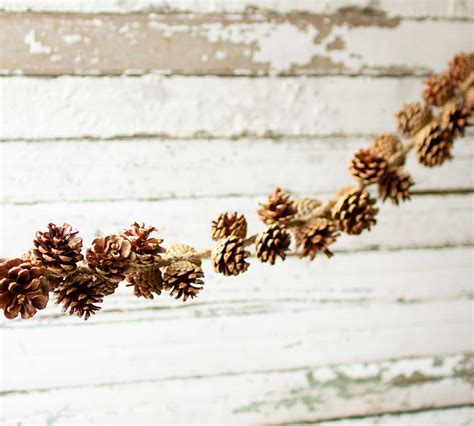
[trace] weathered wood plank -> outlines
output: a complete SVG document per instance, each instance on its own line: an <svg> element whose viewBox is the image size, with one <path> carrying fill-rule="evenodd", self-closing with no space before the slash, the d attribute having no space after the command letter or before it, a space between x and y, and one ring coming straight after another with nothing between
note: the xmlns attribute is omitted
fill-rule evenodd
<svg viewBox="0 0 474 426"><path fill-rule="evenodd" d="M400 109L404 102L416 99L422 88L421 79L414 77L400 79L363 77L359 78L337 77L305 78L294 77L282 78L271 77L258 79L250 78L195 77L146 75L142 77L74 77L66 76L50 79L20 77L0 78L0 91L2 98L0 105L0 139L78 138L83 137L113 138L117 136L160 135L175 137L220 137L255 135L259 136L272 135L300 136L305 135L361 134L365 135L394 129L393 112Z"/></svg>
<svg viewBox="0 0 474 426"><path fill-rule="evenodd" d="M453 18L469 19L474 17L474 7L471 1L459 0L418 0L414 2L410 0L379 0L375 3L368 0L264 0L257 3L253 0L216 0L212 1L204 0L175 0L171 2L167 0L96 0L92 2L88 0L74 0L74 2L66 2L62 0L0 0L0 10L15 11L98 13L135 13L139 12L174 13L178 12L219 13L242 13L260 11L271 11L285 13L296 11L316 13L333 13L342 8L355 7L370 9L376 7L390 15L414 18L424 18L431 17L448 19Z"/></svg>
<svg viewBox="0 0 474 426"><path fill-rule="evenodd" d="M336 138L308 139L285 141L244 139L236 141L224 140L213 141L203 140L163 140L97 141L13 142L1 144L0 153L7 160L2 163L2 189L0 193L0 200L5 203L21 203L93 200L137 200L176 197L218 197L236 194L249 196L270 193L276 184L294 190L298 193L330 193L351 181L346 167L354 152L370 142L368 138ZM415 191L468 190L474 188L474 178L472 174L474 137L457 140L453 154L456 159L435 170L418 165L414 155L409 156L407 167L416 182ZM46 152L48 161L38 161Z"/></svg>
<svg viewBox="0 0 474 426"><path fill-rule="evenodd" d="M362 419L351 419L322 422L317 424L321 426L364 426L375 425L382 426L405 425L457 426L472 426L474 417L474 407L458 407L460 408L432 409L420 412L399 414L390 414L379 416L360 418Z"/></svg>
<svg viewBox="0 0 474 426"><path fill-rule="evenodd" d="M389 361L342 365L307 367L295 370L256 372L205 377L191 377L184 380L176 378L139 383L94 387L90 386L84 387L5 395L0 400L4 408L1 416L2 424L49 424L53 421L63 424L114 424L119 422L134 424L156 423L165 424L272 424L285 422L312 421L348 416L377 414L389 411L412 410L473 403L473 387L471 379L473 360L473 355L453 355L440 357L405 358ZM449 426L456 425L450 421Z"/></svg>
<svg viewBox="0 0 474 426"><path fill-rule="evenodd" d="M4 392L55 387L146 381L170 378L237 374L349 363L360 363L415 356L438 356L472 351L472 300L453 300L418 303L389 303L352 304L314 303L310 306L277 310L226 313L225 315L196 316L180 315L181 309L176 310L174 317L164 316L157 309L154 316L144 320L107 323L90 321L79 326L73 321L58 327L16 327L1 328L2 348L2 362L10 367L3 370L1 387ZM52 375L51 364L61 373ZM49 362L38 363L40 359Z"/></svg>
<svg viewBox="0 0 474 426"><path fill-rule="evenodd" d="M287 259L285 263L270 267L252 259L250 270L246 274L230 279L214 273L209 262L204 263L206 285L204 290L197 299L188 302L184 305L165 294L150 301L133 297L131 289L122 284L113 296L108 296L99 314L89 321L95 324L102 322L111 323L176 318L213 317L231 315L247 315L255 313L281 312L318 309L320 305L331 304L335 310L353 306L366 306L369 310L372 303L397 303L401 304L467 300L474 296L471 282L472 258L472 249L467 248L442 249L399 251L382 251L355 253L339 253L331 259L319 258L313 262L304 261L294 258ZM59 308L51 301L47 308L39 313L33 321L10 321L0 316L1 327L35 327L85 324L83 320L61 314Z"/></svg>
<svg viewBox="0 0 474 426"><path fill-rule="evenodd" d="M397 18L390 18L381 13L372 13L356 8L348 8L327 15L303 13L276 14L263 12L228 16L216 15L176 14L172 15L142 14L126 15L7 13L0 13L0 73L53 76L66 74L119 75L126 73L143 74L151 71L167 74L202 75L302 75L353 74L395 75L426 74L443 68L454 52L472 49L473 30L472 23L431 20L401 21ZM416 37L417 43L408 50L405 46Z"/></svg>
<svg viewBox="0 0 474 426"><path fill-rule="evenodd" d="M80 230L87 246L97 233L104 235L117 232L136 220L157 226L166 244L181 242L193 245L198 248L208 247L210 243L209 231L211 222L221 211L238 211L245 214L249 223L249 228L253 233L262 230L263 226L258 220L255 212L258 207L258 203L267 197L230 197L229 198L171 199L157 202L147 201L102 202L82 203L62 203L23 205L4 204L1 209L3 216L1 227L2 255L11 256L23 254L29 247L36 231L45 228L49 222L60 223L67 222ZM379 248L406 248L450 246L472 244L474 240L472 222L472 210L473 194L466 195L424 196L415 197L410 202L398 207L386 204L382 206L377 226L371 231L357 237L342 235L335 247L346 250Z"/></svg>

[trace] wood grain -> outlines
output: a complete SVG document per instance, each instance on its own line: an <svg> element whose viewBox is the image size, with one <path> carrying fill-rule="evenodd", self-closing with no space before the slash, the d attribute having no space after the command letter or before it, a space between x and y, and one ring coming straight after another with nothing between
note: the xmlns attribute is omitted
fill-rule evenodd
<svg viewBox="0 0 474 426"><path fill-rule="evenodd" d="M282 371L254 372L207 377L176 378L142 383L61 389L54 389L42 392L11 394L1 398L4 407L1 424L45 424L54 422L88 424L93 421L102 424L124 423L129 424L159 423L206 424L271 424L287 422L315 421L343 416L366 415L397 411L403 406L406 411L426 408L443 407L447 404L469 404L473 402L472 395L473 387L469 377L472 371L472 355L457 355L434 357L404 358L386 362L374 362L311 367ZM457 425L454 420L467 417L452 412L450 416L414 416L411 420L396 424L415 424L416 419L447 420L449 425ZM209 400L213 401L212 412L207 406ZM157 359L155 363L164 362Z"/></svg>
<svg viewBox="0 0 474 426"><path fill-rule="evenodd" d="M470 277L471 265L471 248L450 248L446 249L422 249L349 253L338 252L336 256L330 259L319 257L313 262L292 258L271 268L252 258L250 271L243 275L229 279L213 271L210 261L205 262L206 283L205 289L198 298L184 304L164 295L151 301L135 298L130 288L122 284L112 296L107 297L100 313L87 323L77 318L61 314L59 308L51 302L47 309L38 313L33 321L10 321L0 316L1 327L40 327L96 324L154 320L164 321L177 318L215 317L285 312L292 310L311 310L314 305L330 304L336 310L348 306L364 306L370 309L372 303L417 304L461 300L467 300L473 296Z"/></svg>
<svg viewBox="0 0 474 426"><path fill-rule="evenodd" d="M9 161L3 162L1 203L25 203L66 201L135 200L193 197L220 197L232 194L250 196L270 194L276 184L302 195L312 193L330 193L350 182L347 166L354 152L369 143L370 138L317 138L294 140L251 139L229 140L173 140L137 139L122 141L97 141L13 142L0 144L1 155ZM407 167L416 182L415 191L468 191L474 188L474 179L472 175L474 137L456 140L453 152L455 159L434 170L421 166L412 154L408 159ZM38 161L44 152L48 152L48 161Z"/></svg>
<svg viewBox="0 0 474 426"><path fill-rule="evenodd" d="M165 239L165 244L182 243L190 244L198 248L208 248L210 244L210 223L222 211L237 211L246 215L250 229L254 232L262 230L263 226L258 220L255 213L259 203L267 197L225 197L223 198L203 198L167 199L160 201L135 201L76 203L62 203L22 205L2 204L1 242L6 242L2 250L3 256L16 256L21 255L30 248L36 231L45 228L50 221L59 224L66 222L80 230L87 247L96 235L113 234L128 226L135 220L159 227L159 235ZM357 237L342 235L334 248L346 250L364 250L378 248L392 249L465 245L473 244L472 210L473 194L468 195L422 196L416 197L410 202L398 207L387 204L382 206L377 225L373 230ZM330 194L322 194L324 200Z"/></svg>
<svg viewBox="0 0 474 426"><path fill-rule="evenodd" d="M88 0L74 0L74 2L66 2L62 0L0 0L0 10L23 12L27 11L48 12L95 13L136 13L153 12L166 14L179 12L184 13L246 13L260 11L270 11L284 13L294 11L316 13L334 13L343 8L354 7L369 10L377 9L389 15L412 18L465 19L472 19L474 15L474 7L472 3L464 0L418 0L414 2L410 0L378 0L375 4L366 0L320 0L316 1L308 0L264 0L257 3L253 0L216 0L212 1L204 0L135 0L96 0L92 2Z"/></svg>
<svg viewBox="0 0 474 426"><path fill-rule="evenodd" d="M0 13L0 73L53 76L68 74L111 75L132 74L138 75L151 72L174 75L316 75L339 74L400 75L427 74L444 67L455 51L470 51L474 34L471 22L453 22L441 20L404 20L385 16L383 12L372 12L368 9L349 7L330 14L317 14L305 12L292 12L284 14L262 11L231 16L215 14L110 14L12 13ZM405 45L415 38L418 42L408 50ZM282 48L286 40L292 40L292 48Z"/></svg>
<svg viewBox="0 0 474 426"><path fill-rule="evenodd" d="M368 78L331 77L311 78L292 77L284 78L270 77L261 79L251 78L195 77L146 75L142 77L76 77L64 76L53 79L20 77L0 78L0 91L2 98L0 105L0 139L78 138L82 137L105 138L158 135L175 138L263 136L298 137L312 135L365 135L394 130L394 114L405 102L417 99L422 90L422 79L415 77L401 78Z"/></svg>

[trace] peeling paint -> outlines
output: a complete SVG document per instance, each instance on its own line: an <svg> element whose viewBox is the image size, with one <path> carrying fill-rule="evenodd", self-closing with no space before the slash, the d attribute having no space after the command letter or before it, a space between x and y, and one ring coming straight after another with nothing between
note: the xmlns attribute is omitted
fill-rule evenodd
<svg viewBox="0 0 474 426"><path fill-rule="evenodd" d="M50 54L52 50L51 47L45 45L36 39L36 34L34 30L30 30L24 37L24 43L29 46L29 53L35 55L45 55Z"/></svg>

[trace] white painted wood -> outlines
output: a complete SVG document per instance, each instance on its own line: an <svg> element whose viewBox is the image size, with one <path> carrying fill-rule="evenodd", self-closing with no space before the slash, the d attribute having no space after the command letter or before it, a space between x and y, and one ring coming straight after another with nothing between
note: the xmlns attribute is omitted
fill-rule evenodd
<svg viewBox="0 0 474 426"><path fill-rule="evenodd" d="M62 203L23 205L4 204L1 209L3 215L0 238L3 256L21 255L30 247L36 231L45 228L50 221L59 224L66 222L79 229L87 247L97 233L104 235L118 232L135 220L159 227L159 235L164 238L166 246L179 242L193 245L197 248L210 248L210 223L221 211L238 211L245 214L248 220L250 232L260 232L264 227L258 220L255 213L260 201L264 201L267 197L224 197L226 198L174 199L164 200L160 202L137 201L76 203ZM377 226L371 231L356 237L343 235L333 247L346 250L365 249L377 247L386 248L433 247L472 244L474 240L472 222L472 206L473 194L467 195L425 196L414 197L412 201L399 207L386 203L382 206Z"/></svg>
<svg viewBox="0 0 474 426"><path fill-rule="evenodd" d="M445 426L472 426L474 419L474 407L463 407L461 408L454 408L430 410L421 412L393 415L385 415L368 418L333 421L317 423L321 426L360 426L377 425L381 426L408 425L412 426L416 425Z"/></svg>
<svg viewBox="0 0 474 426"><path fill-rule="evenodd" d="M297 308L289 306L280 310L259 310L209 315L180 315L181 308L174 311L176 315L163 317L160 310L146 320L107 323L90 321L79 326L74 320L55 327L15 327L1 328L2 347L2 362L10 367L2 373L2 388L4 392L55 387L148 381L165 379L237 374L294 369L309 366L372 362L403 357L422 356L432 357L472 351L472 300L454 300L419 303L392 303L348 304L316 303Z"/></svg>
<svg viewBox="0 0 474 426"><path fill-rule="evenodd" d="M396 410L403 405L406 410L438 407L447 404L472 403L472 387L467 378L466 359L469 363L473 359L460 354L436 358L431 357L402 359L391 362L373 362L360 364L308 367L295 370L275 371L206 377L193 377L183 380L178 378L140 383L95 387L83 387L22 394L12 394L3 397L3 414L0 418L5 425L22 424L118 424L272 424L284 422L313 421L344 415L365 415ZM451 419L450 426L464 423L455 423L456 419L467 419L466 415L430 416L426 414L419 419L442 420ZM401 420L401 424L419 424ZM389 418L384 418L382 424L388 424ZM213 401L212 410L209 410L209 401ZM433 425L441 423L427 423Z"/></svg>
<svg viewBox="0 0 474 426"><path fill-rule="evenodd" d="M0 105L0 139L95 137L106 138L147 134L180 137L267 135L286 135L291 136L345 134L370 134L394 130L393 113L401 108L404 102L416 100L422 89L421 79L413 77L400 79L363 77L355 79L344 77L300 78L245 78L194 77L146 75L142 77L92 77L82 78L65 76L52 79L17 77L0 79L0 91L2 98Z"/></svg>
<svg viewBox="0 0 474 426"><path fill-rule="evenodd" d="M310 310L314 305L329 304L336 309L343 309L347 306L364 306L368 308L374 303L420 303L465 300L473 296L471 273L472 248L458 248L454 249L428 249L404 251L382 251L355 253L339 253L331 259L319 257L313 262L292 258L272 267L252 259L249 271L245 274L230 279L214 272L208 260L204 264L206 286L197 299L182 304L165 294L151 301L135 298L131 289L123 284L117 289L115 294L107 297L100 313L89 321L95 324L102 322L106 323L153 320L159 315L160 319L205 317L260 313ZM61 314L59 308L51 301L46 309L38 313L32 321L10 321L1 316L0 321L3 327L35 327L84 324L83 320Z"/></svg>
<svg viewBox="0 0 474 426"><path fill-rule="evenodd" d="M270 193L276 184L294 191L298 194L333 192L351 181L346 167L355 151L369 143L370 138L323 138L282 141L244 139L236 141L226 140L142 140L96 142L92 141L16 142L0 144L0 155L9 160L3 162L1 202L20 203L95 200L132 200L177 197L218 197L236 194L249 196ZM414 155L410 155L406 166L416 182L415 191L470 189L474 187L474 178L472 174L474 138L457 139L453 153L455 159L436 169L426 168L417 163ZM47 152L47 161L41 161L43 154Z"/></svg>
<svg viewBox="0 0 474 426"><path fill-rule="evenodd" d="M93 0L76 0L72 1L56 0L0 0L0 10L14 11L18 12L27 11L69 12L92 13L123 13L155 11L161 13L166 13L170 11L206 13L240 13L252 10L266 9L283 13L294 11L306 11L314 13L333 13L339 9L345 7L375 8L386 12L390 15L418 18L430 17L449 18L474 18L474 7L472 2L464 0L419 0L415 2L408 0L379 0L375 3L368 0L262 0L258 2L251 0L176 0L172 1L166 0Z"/></svg>
<svg viewBox="0 0 474 426"><path fill-rule="evenodd" d="M151 71L167 74L204 75L321 75L334 74L403 75L432 73L444 68L455 52L472 50L474 33L472 23L467 21L421 20L402 20L377 14L368 14L354 8L350 13L337 12L329 15L318 15L303 13L280 15L273 13L247 13L232 16L181 14L158 15L154 14L116 15L76 14L0 13L0 39L3 45L0 60L0 72L4 74L49 75L75 74L98 75L144 74ZM405 48L415 37L418 42L409 49Z"/></svg>

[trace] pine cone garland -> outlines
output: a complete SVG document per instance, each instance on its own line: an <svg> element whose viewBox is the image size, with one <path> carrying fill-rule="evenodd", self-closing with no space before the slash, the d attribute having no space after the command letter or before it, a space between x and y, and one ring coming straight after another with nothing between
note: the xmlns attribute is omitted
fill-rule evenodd
<svg viewBox="0 0 474 426"><path fill-rule="evenodd" d="M420 163L428 167L438 166L444 163L444 161L452 159L451 150L453 143L452 134L447 130L442 128L440 124L432 122L421 130L417 135L415 139L416 153L417 158Z"/></svg>
<svg viewBox="0 0 474 426"><path fill-rule="evenodd" d="M376 220L375 217L378 212L378 209L374 207L376 200L372 199L368 192L355 188L338 199L332 210L332 214L334 219L342 231L352 235L358 235L365 229L370 230L372 226L376 224Z"/></svg>
<svg viewBox="0 0 474 426"><path fill-rule="evenodd" d="M387 161L380 155L371 149L360 149L354 156L349 166L349 171L352 176L363 184L369 184L378 182L388 169Z"/></svg>
<svg viewBox="0 0 474 426"><path fill-rule="evenodd" d="M165 253L163 257L166 259L179 258L187 258L182 260L186 260L199 266L203 263L198 256L196 249L191 246L184 244L179 244L175 244L168 248Z"/></svg>
<svg viewBox="0 0 474 426"><path fill-rule="evenodd" d="M449 100L454 94L454 87L448 74L441 74L439 75L434 75L430 77L424 81L426 87L422 94L424 99L428 105L441 106Z"/></svg>
<svg viewBox="0 0 474 426"><path fill-rule="evenodd" d="M211 231L212 239L216 241L221 239L232 235L242 239L246 237L247 231L247 222L244 215L238 215L237 212L230 213L224 212L219 215L217 219L212 222Z"/></svg>
<svg viewBox="0 0 474 426"><path fill-rule="evenodd" d="M136 257L136 263L143 265L148 265L155 262L161 258L160 253L166 252L164 248L159 245L164 241L161 239L155 238L151 238L150 235L152 232L156 231L156 227L147 227L143 224L140 225L135 222L129 228L124 230L122 236L129 240L131 244L131 248Z"/></svg>
<svg viewBox="0 0 474 426"><path fill-rule="evenodd" d="M136 258L135 254L132 250L132 244L128 239L117 235L110 235L103 238L97 238L93 240L92 248L87 249L86 257L89 267L94 271L113 281L120 281L124 279L125 275L131 271L132 265Z"/></svg>
<svg viewBox="0 0 474 426"><path fill-rule="evenodd" d="M404 148L399 138L393 135L389 134L380 134L370 142L369 149L388 161L395 153L399 152Z"/></svg>
<svg viewBox="0 0 474 426"><path fill-rule="evenodd" d="M177 261L164 268L163 277L165 290L166 289L170 291L170 295L178 299L182 298L184 303L189 297L194 298L202 290L204 282L201 278L203 278L204 274L201 267L193 263L186 261Z"/></svg>
<svg viewBox="0 0 474 426"><path fill-rule="evenodd" d="M296 231L296 247L298 250L301 246L300 256L304 257L308 256L312 260L316 257L318 253L324 253L328 258L333 256L333 253L329 250L328 246L334 243L339 235L337 231L337 226L332 222L324 218L313 218Z"/></svg>
<svg viewBox="0 0 474 426"><path fill-rule="evenodd" d="M471 114L471 110L465 104L464 99L457 99L459 100L450 101L445 105L441 114L441 127L445 129L450 132L453 137L460 136L464 136L464 129L468 123L468 119Z"/></svg>
<svg viewBox="0 0 474 426"><path fill-rule="evenodd" d="M309 198L302 198L304 199L299 199L294 202L294 206L296 210L296 214L294 217L295 220L304 220L310 215L315 212L315 210L319 208L322 204L320 200Z"/></svg>
<svg viewBox="0 0 474 426"><path fill-rule="evenodd" d="M418 101L414 103L405 103L402 109L395 114L397 121L397 129L404 137L408 138L412 137L427 124L432 120L432 112L430 107L426 105L422 106Z"/></svg>
<svg viewBox="0 0 474 426"><path fill-rule="evenodd" d="M164 283L163 279L162 274L159 268L151 268L134 272L126 277L129 282L128 286L134 286L134 295L137 297L143 297L147 299L154 299L153 293L159 296L164 288Z"/></svg>
<svg viewBox="0 0 474 426"><path fill-rule="evenodd" d="M453 83L456 85L463 83L474 70L474 53L468 53L460 52L453 57L449 64L449 69L448 73Z"/></svg>
<svg viewBox="0 0 474 426"><path fill-rule="evenodd" d="M43 273L43 269L33 265L19 258L4 261L0 266L0 308L4 310L5 317L9 319L13 319L20 315L22 319L28 319L33 317L37 311L45 308L49 299L50 284L48 279Z"/></svg>
<svg viewBox="0 0 474 426"><path fill-rule="evenodd" d="M244 247L243 240L231 235L230 237L220 240L212 255L213 265L216 272L221 273L227 276L237 275L246 271L250 265L245 259L251 254Z"/></svg>
<svg viewBox="0 0 474 426"><path fill-rule="evenodd" d="M261 262L270 262L273 266L278 256L284 261L286 257L286 253L289 249L291 241L290 235L286 229L280 225L274 224L269 226L266 230L260 233L256 238L255 244L256 246L256 253Z"/></svg>
<svg viewBox="0 0 474 426"><path fill-rule="evenodd" d="M401 201L403 202L410 199L410 189L414 184L414 182L410 175L401 167L394 167L388 171L388 173L383 177L378 186L379 195L382 201L391 200L393 204L398 205Z"/></svg>
<svg viewBox="0 0 474 426"><path fill-rule="evenodd" d="M269 225L276 223L284 224L293 219L296 213L296 209L294 205L294 201L291 200L289 194L281 191L281 189L276 187L272 195L270 195L266 203L260 203L261 208L258 211L258 216L265 224Z"/></svg>
<svg viewBox="0 0 474 426"><path fill-rule="evenodd" d="M32 262L38 264L53 273L58 274L70 273L76 269L78 263L83 259L82 250L82 239L76 235L79 233L66 223L59 227L52 223L49 223L47 231L43 232L38 231L33 242L34 246L30 253Z"/></svg>
<svg viewBox="0 0 474 426"><path fill-rule="evenodd" d="M102 308L96 305L102 303L104 294L104 285L106 285L106 280L101 276L90 271L82 270L74 273L66 277L58 287L54 291L55 300L58 305L62 305L62 312L67 312L71 315L75 315L86 320Z"/></svg>

